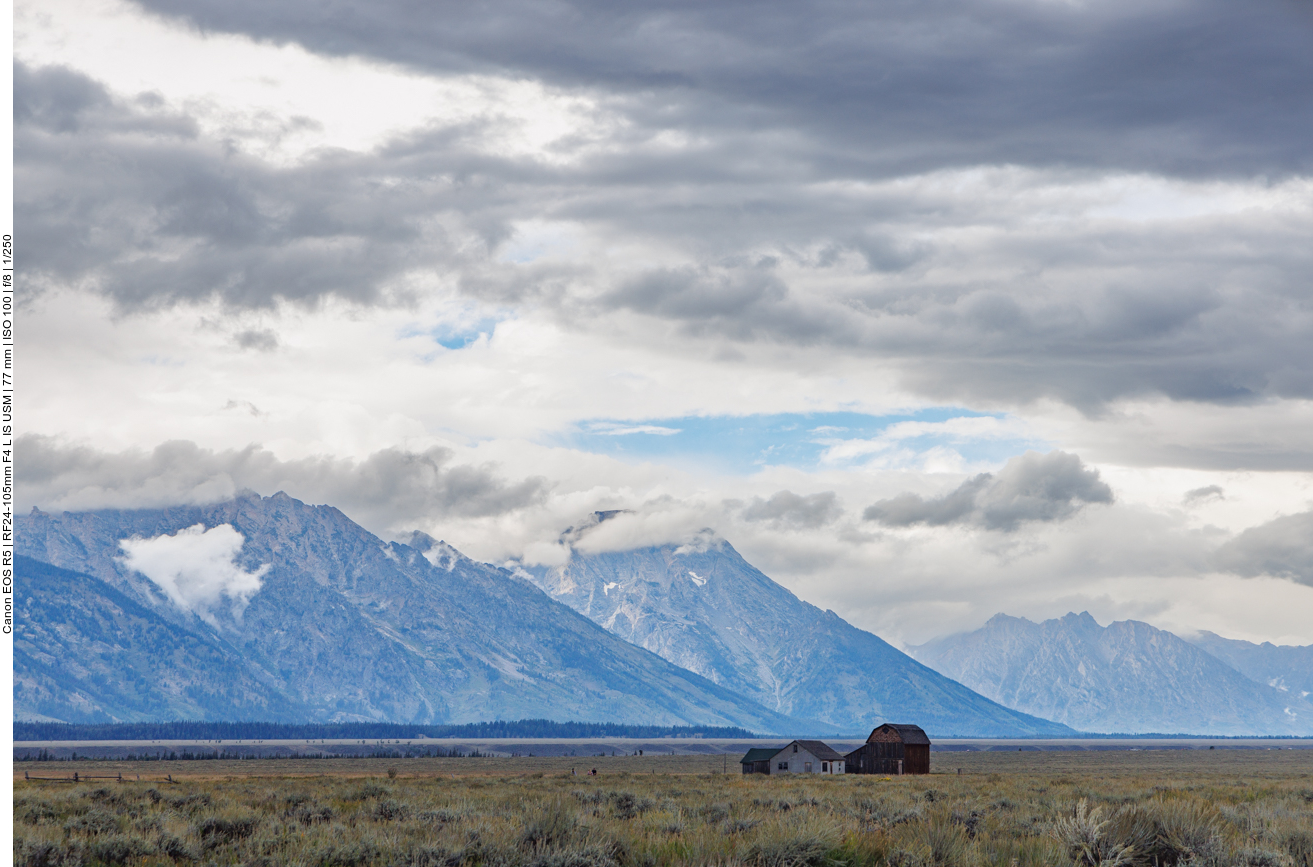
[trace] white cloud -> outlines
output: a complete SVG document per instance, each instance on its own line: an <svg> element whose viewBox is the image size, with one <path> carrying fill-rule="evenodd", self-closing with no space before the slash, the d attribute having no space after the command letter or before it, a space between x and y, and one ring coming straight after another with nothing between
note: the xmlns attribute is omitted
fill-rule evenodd
<svg viewBox="0 0 1313 867"><path fill-rule="evenodd" d="M148 538L134 537L119 541L124 554L121 560L124 565L144 575L160 588L178 607L196 614L212 624L217 624L217 617L225 606L239 618L251 597L261 589L263 576L271 569L268 563L249 573L235 562L244 545L245 538L228 523L207 530L202 523L179 530L176 534Z"/></svg>
<svg viewBox="0 0 1313 867"><path fill-rule="evenodd" d="M636 434L642 434L668 436L680 433L681 429L655 425L629 425L611 422L594 422L587 426L588 433L611 436L624 436Z"/></svg>
<svg viewBox="0 0 1313 867"><path fill-rule="evenodd" d="M874 437L862 438L820 437L819 441L827 446L820 459L824 463L839 465L854 462L885 469L920 468L930 472L966 472L972 466L957 449L1004 441L1032 444L1042 440L1032 425L1018 417L960 416L940 422L907 421L891 424Z"/></svg>
<svg viewBox="0 0 1313 867"><path fill-rule="evenodd" d="M202 132L275 163L292 164L328 149L370 150L407 131L436 125L479 135L489 152L559 161L562 154L549 146L563 137L594 134L598 123L605 123L592 100L546 88L534 81L485 75L420 76L393 64L359 58L329 59L294 45L272 45L241 36L203 33L165 21L123 0L44 0L39 4L19 2L15 9L15 57L32 65L63 64L84 70L122 94L149 93L195 118Z"/></svg>

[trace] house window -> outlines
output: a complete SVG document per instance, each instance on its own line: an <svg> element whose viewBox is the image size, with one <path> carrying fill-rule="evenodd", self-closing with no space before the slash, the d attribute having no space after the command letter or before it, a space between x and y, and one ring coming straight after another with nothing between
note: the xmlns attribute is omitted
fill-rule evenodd
<svg viewBox="0 0 1313 867"><path fill-rule="evenodd" d="M797 753L798 751L798 745L794 744L792 748L792 753Z"/></svg>
<svg viewBox="0 0 1313 867"><path fill-rule="evenodd" d="M777 769L783 771L788 771L788 762L779 762Z"/></svg>
<svg viewBox="0 0 1313 867"><path fill-rule="evenodd" d="M829 771L829 764L826 762L822 762L822 772L824 772L828 773Z"/></svg>
<svg viewBox="0 0 1313 867"><path fill-rule="evenodd" d="M812 762L805 762L805 772L809 773L812 772Z"/></svg>

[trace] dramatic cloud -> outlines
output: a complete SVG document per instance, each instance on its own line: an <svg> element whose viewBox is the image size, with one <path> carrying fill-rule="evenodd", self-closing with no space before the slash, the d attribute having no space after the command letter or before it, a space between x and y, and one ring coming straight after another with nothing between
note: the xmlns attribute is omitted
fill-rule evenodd
<svg viewBox="0 0 1313 867"><path fill-rule="evenodd" d="M230 525L224 524L207 530L201 523L173 534L149 538L133 537L119 542L124 554L122 561L127 568L140 572L154 583L179 607L197 614L212 624L216 624L216 616L226 602L234 616L240 617L251 596L258 592L271 565L266 564L249 573L235 564L246 539Z"/></svg>
<svg viewBox="0 0 1313 867"><path fill-rule="evenodd" d="M321 457L284 461L257 445L221 453L203 449L190 442L168 442L148 452L107 453L85 447L65 446L50 438L26 435L16 443L21 459L19 474L24 506L38 506L44 509L132 508L221 501L246 488L268 495L280 490L305 501L332 504L377 532L415 527L416 523L457 513L466 517L498 515L540 502L547 491L543 480L535 477L511 484L497 477L494 467L452 464L452 451L436 447L419 453L387 448L359 461Z"/></svg>
<svg viewBox="0 0 1313 867"><path fill-rule="evenodd" d="M835 522L843 512L834 491L803 496L784 490L771 495L769 499L755 498L741 513L742 519L749 522L767 522L777 525L816 528Z"/></svg>
<svg viewBox="0 0 1313 867"><path fill-rule="evenodd" d="M1099 477L1098 470L1086 469L1077 455L1056 451L1046 454L1030 452L1010 460L998 474L981 473L942 497L928 499L909 493L875 503L864 511L864 519L895 527L922 524L936 526L959 524L978 526L993 530L1014 531L1025 521L1053 522L1068 519L1087 504L1113 502L1112 490Z"/></svg>
<svg viewBox="0 0 1313 867"><path fill-rule="evenodd" d="M279 298L306 302L332 295L363 302L378 300L404 271L453 258L450 236L439 225L442 212L454 205L451 178L387 186L374 159L337 152L297 167L275 167L200 136L193 121L143 100L132 103L112 99L102 86L71 70L56 68L29 70L19 63L15 68L16 203L34 278L41 283L91 283L125 307L217 297L237 306L263 307ZM274 347L268 336L250 333L241 344L262 350Z"/></svg>
<svg viewBox="0 0 1313 867"><path fill-rule="evenodd" d="M1313 396L1307 337L1313 313L1300 299L1313 271L1308 179L1244 181L1229 168L1213 179L1146 177L1101 164L1084 172L998 154L1002 164L948 161L889 176L860 161L759 135L753 125L708 132L718 144L669 146L666 139L705 141L693 118L648 116L639 96L596 101L606 135L569 128L537 153L508 153L493 132L509 122L492 111L483 119L427 117L373 151L323 150L285 164L261 159L201 130L186 113L152 99L115 95L80 73L59 67L27 68L16 70L16 205L32 287L82 286L103 293L127 310L216 298L235 309L269 309L282 300L311 305L331 296L360 304L396 304L448 292L546 317L564 329L593 331L680 352L673 341L781 345L806 349L819 364L844 356L877 359L909 390L942 401L1063 401L1093 413L1125 397L1152 396L1227 404ZM246 329L235 338L242 348L269 351L280 345L268 329Z"/></svg>
<svg viewBox="0 0 1313 867"><path fill-rule="evenodd" d="M1077 3L1014 2L838 3L731 2L703 5L664 0L636 8L598 0L570 0L553 4L508 0L490 6L448 3L420 8L401 1L335 4L144 0L144 6L210 29L298 43L320 53L370 56L430 72L492 72L542 79L562 86L600 88L645 103L650 123L678 124L718 138L750 127L779 150L809 150L833 169L907 172L948 165L990 163L1122 166L1136 171L1278 173L1307 170L1313 62L1306 51L1313 19L1300 4L1263 0L1239 6L1220 0Z"/></svg>
<svg viewBox="0 0 1313 867"><path fill-rule="evenodd" d="M1218 566L1224 570L1248 577L1264 575L1286 578L1299 583L1313 586L1313 510L1301 513L1285 516L1246 530L1220 548L1216 558Z"/></svg>

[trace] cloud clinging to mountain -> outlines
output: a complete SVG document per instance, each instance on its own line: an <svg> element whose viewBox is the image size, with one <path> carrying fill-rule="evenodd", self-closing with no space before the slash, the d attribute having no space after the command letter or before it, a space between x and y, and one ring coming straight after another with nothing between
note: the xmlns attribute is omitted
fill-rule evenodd
<svg viewBox="0 0 1313 867"><path fill-rule="evenodd" d="M202 523L168 534L147 538L135 536L120 541L123 565L146 576L178 607L196 614L214 624L220 609L226 607L236 616L240 616L251 596L258 592L271 565L265 564L250 572L235 562L245 543L244 537L230 525L224 524L207 529Z"/></svg>

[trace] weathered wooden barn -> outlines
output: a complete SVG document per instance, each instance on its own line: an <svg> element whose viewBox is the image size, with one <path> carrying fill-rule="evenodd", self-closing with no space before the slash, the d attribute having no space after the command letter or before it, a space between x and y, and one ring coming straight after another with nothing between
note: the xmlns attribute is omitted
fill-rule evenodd
<svg viewBox="0 0 1313 867"><path fill-rule="evenodd" d="M781 747L750 749L741 760L742 774L760 773L773 774L796 773L845 774L846 758L821 741L811 740L795 740Z"/></svg>
<svg viewBox="0 0 1313 867"><path fill-rule="evenodd" d="M873 730L864 745L845 756L847 773L896 775L903 774L928 774L930 770L930 741L924 731L916 725L886 723Z"/></svg>

